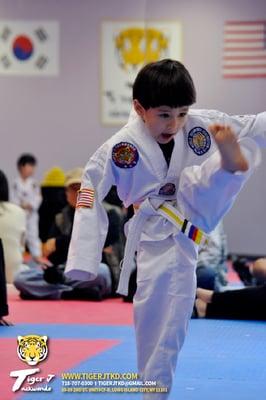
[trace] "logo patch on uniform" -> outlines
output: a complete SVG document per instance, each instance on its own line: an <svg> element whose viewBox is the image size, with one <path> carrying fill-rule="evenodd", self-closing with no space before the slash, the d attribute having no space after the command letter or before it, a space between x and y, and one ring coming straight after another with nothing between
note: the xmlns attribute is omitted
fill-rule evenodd
<svg viewBox="0 0 266 400"><path fill-rule="evenodd" d="M211 139L209 134L204 128L200 127L196 127L191 130L190 131L188 135L188 143L191 148L194 152L196 154L200 156L206 153L210 149L211 143Z"/></svg>
<svg viewBox="0 0 266 400"><path fill-rule="evenodd" d="M113 147L112 152L112 159L116 166L120 167L121 168L133 168L137 163L139 159L139 156L137 148L132 144L127 142L120 142Z"/></svg>
<svg viewBox="0 0 266 400"><path fill-rule="evenodd" d="M167 183L162 187L161 187L159 191L159 195L174 195L176 191L176 187L175 184L171 183Z"/></svg>
<svg viewBox="0 0 266 400"><path fill-rule="evenodd" d="M78 191L78 196L76 206L76 208L91 208L93 207L94 199L94 190L92 189L87 188L83 188Z"/></svg>

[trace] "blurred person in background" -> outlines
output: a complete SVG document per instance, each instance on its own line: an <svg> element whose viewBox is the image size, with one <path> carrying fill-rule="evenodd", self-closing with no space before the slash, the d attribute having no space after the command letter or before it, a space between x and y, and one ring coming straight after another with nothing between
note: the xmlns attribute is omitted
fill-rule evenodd
<svg viewBox="0 0 266 400"><path fill-rule="evenodd" d="M17 161L17 167L19 175L15 180L11 188L11 201L21 207L26 213L26 244L34 260L37 262L41 262L41 243L39 237L39 218L38 211L41 201L40 187L33 177L36 168L37 162L36 158L31 154L22 154Z"/></svg>
<svg viewBox="0 0 266 400"><path fill-rule="evenodd" d="M80 187L83 168L75 168L66 173L65 181L65 188L67 204L60 213L56 215L47 240L43 246L43 255L47 258L47 262L38 268L28 267L16 275L14 284L19 291L22 299L77 299L100 300L111 295L113 286L112 273L108 265L102 262L100 265L99 273L96 279L88 282L66 279L64 276L64 271L72 230L78 192ZM113 216L110 225L109 241L105 244L108 249L118 237L118 228L113 224Z"/></svg>
<svg viewBox="0 0 266 400"><path fill-rule="evenodd" d="M26 227L26 214L24 210L9 201L9 190L7 178L3 171L0 170L0 237L2 241L4 251L5 271L6 279L7 283L13 283L14 276L21 268L23 264L23 257L25 237Z"/></svg>

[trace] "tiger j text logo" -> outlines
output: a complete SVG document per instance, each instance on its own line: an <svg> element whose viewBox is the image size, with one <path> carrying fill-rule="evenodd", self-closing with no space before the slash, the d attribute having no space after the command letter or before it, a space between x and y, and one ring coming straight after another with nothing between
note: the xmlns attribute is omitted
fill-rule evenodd
<svg viewBox="0 0 266 400"><path fill-rule="evenodd" d="M42 336L33 334L32 335L20 336L17 337L17 354L19 359L23 362L30 366L34 366L43 361L47 358L48 354L48 338L46 335ZM12 388L13 393L19 390L26 392L51 392L53 388L47 384L56 376L53 374L49 374L46 376L35 376L36 374L41 372L40 368L30 368L26 369L16 370L10 372L10 376L16 378L16 380Z"/></svg>

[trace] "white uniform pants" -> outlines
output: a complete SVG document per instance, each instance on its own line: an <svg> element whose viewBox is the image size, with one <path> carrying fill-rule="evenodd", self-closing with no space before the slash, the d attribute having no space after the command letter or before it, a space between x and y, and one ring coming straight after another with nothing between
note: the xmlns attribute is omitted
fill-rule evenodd
<svg viewBox="0 0 266 400"><path fill-rule="evenodd" d="M167 387L170 391L179 352L183 344L194 303L196 285L195 270L197 251L197 245L181 233L175 237L171 236L161 241L142 241L139 248L137 262L138 266L137 289L134 299L134 314L136 334L138 363L138 369L142 380L157 381L157 387ZM159 400L168 398L169 392L168 394L156 393L144 394L144 399ZM188 250L189 254L185 254Z"/></svg>
<svg viewBox="0 0 266 400"><path fill-rule="evenodd" d="M39 219L38 212L36 211L32 211L28 213L27 212L26 225L26 242L30 252L33 257L40 257L41 255L41 243L39 237L39 226L38 228Z"/></svg>

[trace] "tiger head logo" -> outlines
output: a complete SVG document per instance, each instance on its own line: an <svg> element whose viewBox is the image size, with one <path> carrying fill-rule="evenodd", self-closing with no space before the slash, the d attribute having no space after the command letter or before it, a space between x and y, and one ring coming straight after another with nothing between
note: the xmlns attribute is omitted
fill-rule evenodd
<svg viewBox="0 0 266 400"><path fill-rule="evenodd" d="M18 339L17 353L19 358L24 362L32 366L37 364L47 358L48 352L48 348L47 344L48 336L28 335L25 336L18 336L17 341Z"/></svg>
<svg viewBox="0 0 266 400"><path fill-rule="evenodd" d="M132 26L119 32L115 39L115 47L118 53L120 66L127 71L129 67L134 69L139 67L146 63L158 60L166 55L169 47L169 38L160 30L153 28L141 28Z"/></svg>

